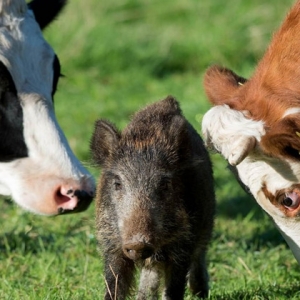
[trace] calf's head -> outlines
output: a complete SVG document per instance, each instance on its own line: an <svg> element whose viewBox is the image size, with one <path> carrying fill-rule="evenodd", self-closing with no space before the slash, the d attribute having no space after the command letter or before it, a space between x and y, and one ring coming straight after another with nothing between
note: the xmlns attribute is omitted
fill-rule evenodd
<svg viewBox="0 0 300 300"><path fill-rule="evenodd" d="M300 76L300 39L296 38L299 34L300 26L300 2L298 0L287 16L280 29L276 32L270 45L251 78L246 80L228 69L216 66L209 68L205 75L204 86L209 99L215 106L206 113L203 119L202 128L207 144L219 151L236 169L243 184L247 186L261 207L271 216L289 244L295 256L300 264L300 141L300 90L299 86Z"/></svg>
<svg viewBox="0 0 300 300"><path fill-rule="evenodd" d="M53 100L60 74L60 64L58 58L43 37L41 30L55 18L65 4L66 0L34 0L27 5L25 0L3 0L0 4L0 147L0 194L9 195L22 207L37 214L53 215L64 212L81 211L87 208L91 201L94 193L94 182L90 175L81 165L72 152L62 131L55 118Z"/></svg>
<svg viewBox="0 0 300 300"><path fill-rule="evenodd" d="M300 163L292 159L286 159L266 154L260 145L261 138L265 133L264 122L252 120L245 116L243 112L231 109L226 105L220 105L212 108L205 114L202 123L202 130L206 144L221 153L236 170L240 181L249 190L256 200L259 205L270 215L290 246L299 264L300 264Z"/></svg>

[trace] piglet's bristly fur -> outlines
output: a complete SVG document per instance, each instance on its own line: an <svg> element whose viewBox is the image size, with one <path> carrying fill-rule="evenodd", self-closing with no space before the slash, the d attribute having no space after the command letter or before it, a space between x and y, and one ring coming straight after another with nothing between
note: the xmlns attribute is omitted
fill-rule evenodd
<svg viewBox="0 0 300 300"><path fill-rule="evenodd" d="M246 116L254 120L263 121L266 133L261 139L260 145L264 152L272 156L289 158L299 160L300 140L296 133L300 131L300 119L299 115L300 111L300 40L299 36L300 28L300 1L297 2L288 14L279 30L274 34L273 39L264 56L260 62L253 76L247 81L230 70L226 68L218 66L213 66L207 70L204 80L204 86L209 99L215 105L227 104L233 109L240 111L247 112Z"/></svg>
<svg viewBox="0 0 300 300"><path fill-rule="evenodd" d="M208 154L199 135L183 116L178 103L172 96L166 99L150 105L136 113L127 127L121 132L113 125L107 121L101 120L97 121L91 143L91 149L95 161L102 169L102 174L98 184L96 200L96 218L98 239L105 263L105 278L107 285L106 299L127 299L133 287L135 266L142 267L136 299L156 299L162 283L164 299L183 299L187 275L191 292L200 297L208 296L208 277L205 261L205 254L212 234L215 204L212 171Z"/></svg>

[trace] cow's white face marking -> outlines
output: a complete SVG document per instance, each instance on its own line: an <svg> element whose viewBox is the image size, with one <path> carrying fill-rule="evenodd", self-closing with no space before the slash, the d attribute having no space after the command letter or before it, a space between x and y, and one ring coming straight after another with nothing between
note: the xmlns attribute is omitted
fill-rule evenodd
<svg viewBox="0 0 300 300"><path fill-rule="evenodd" d="M300 184L300 163L286 159L281 159L265 155L260 149L259 144L261 137L265 133L263 123L246 118L242 112L230 109L227 105L213 107L205 114L202 124L202 131L207 144L214 148L224 156L231 164L236 166L241 181L247 186L258 203L273 219L285 238L300 265L300 216L299 207L292 211L284 207L280 193L284 191L292 192L296 190L299 191ZM248 143L249 139L254 139L256 143ZM232 157L238 157L239 159L231 161ZM293 110L287 113L293 113Z"/></svg>
<svg viewBox="0 0 300 300"><path fill-rule="evenodd" d="M23 112L23 133L28 153L27 157L15 159L9 162L0 162L0 194L9 195L21 206L30 211L42 214L51 215L66 210L73 210L80 200L82 202L86 200L87 204L83 204L82 209L88 206L95 189L94 182L90 175L81 165L72 152L55 118L52 98L54 74L54 66L55 54L52 49L44 39L40 28L35 19L33 12L28 9L24 0L2 0L0 4L0 60L11 74ZM84 199L80 199L80 194Z"/></svg>
<svg viewBox="0 0 300 300"><path fill-rule="evenodd" d="M55 54L49 44L43 38L41 30L36 22L32 10L26 10L26 12L18 18L9 18L4 14L2 18L0 16L0 59L8 69L13 78L18 93L34 93L42 95L47 102L51 103L51 97L53 77L53 65Z"/></svg>

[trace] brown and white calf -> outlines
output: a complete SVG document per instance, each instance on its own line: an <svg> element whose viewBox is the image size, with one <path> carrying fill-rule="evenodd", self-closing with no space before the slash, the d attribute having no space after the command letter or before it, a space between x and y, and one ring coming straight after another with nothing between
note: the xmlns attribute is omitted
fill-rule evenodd
<svg viewBox="0 0 300 300"><path fill-rule="evenodd" d="M297 1L280 28L275 34L271 43L253 75L248 81L228 69L217 66L210 67L205 74L204 85L208 97L215 106L208 111L203 118L202 129L207 144L221 153L231 165L235 166L241 180L249 189L261 207L271 216L292 250L299 264L300 262L300 1Z"/></svg>
<svg viewBox="0 0 300 300"><path fill-rule="evenodd" d="M28 210L39 214L50 215L66 212L73 212L85 210L91 202L95 190L94 182L91 176L82 166L72 152L62 131L57 122L54 112L53 98L60 74L60 67L59 60L50 46L43 38L41 30L53 20L65 5L66 0L34 0L27 5L25 0L0 0L0 139L0 194L9 195L22 207Z"/></svg>

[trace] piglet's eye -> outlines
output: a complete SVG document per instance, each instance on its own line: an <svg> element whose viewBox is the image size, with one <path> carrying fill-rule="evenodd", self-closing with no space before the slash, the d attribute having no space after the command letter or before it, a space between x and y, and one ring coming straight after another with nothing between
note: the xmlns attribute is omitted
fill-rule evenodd
<svg viewBox="0 0 300 300"><path fill-rule="evenodd" d="M120 179L119 176L116 176L113 181L114 188L117 192L117 190L121 190L122 188L122 184Z"/></svg>
<svg viewBox="0 0 300 300"><path fill-rule="evenodd" d="M282 204L287 208L291 210L294 209L298 208L298 207L300 204L300 197L297 193L293 192L289 193L287 193L282 201Z"/></svg>

